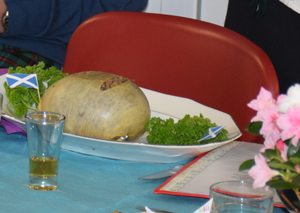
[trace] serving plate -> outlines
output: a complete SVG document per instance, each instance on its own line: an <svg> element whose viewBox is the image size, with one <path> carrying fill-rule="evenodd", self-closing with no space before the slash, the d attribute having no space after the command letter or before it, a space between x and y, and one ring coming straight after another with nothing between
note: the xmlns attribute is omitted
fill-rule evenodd
<svg viewBox="0 0 300 213"><path fill-rule="evenodd" d="M61 148L64 149L85 154L108 158L132 161L159 163L172 163L190 159L202 153L206 152L235 140L242 135L239 129L230 115L225 113L203 105L190 99L163 94L158 92L142 88L141 88L149 101L152 117L160 117L164 119L171 117L176 121L178 118L182 118L187 114L192 115L190 116L203 114L203 116L210 119L218 125L224 125L228 132L228 140L214 143L200 145L176 146L149 144L147 142L147 133L146 133L134 142L123 142L104 140L93 138L80 136L68 133L64 133ZM8 108L8 102L3 85L5 81L5 75L0 75L0 93L4 95L2 117L25 131L24 120L15 117Z"/></svg>

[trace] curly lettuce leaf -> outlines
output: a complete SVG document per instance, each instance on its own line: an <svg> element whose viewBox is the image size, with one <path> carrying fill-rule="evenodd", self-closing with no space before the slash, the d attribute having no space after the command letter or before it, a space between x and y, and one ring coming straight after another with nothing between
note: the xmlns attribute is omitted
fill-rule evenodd
<svg viewBox="0 0 300 213"><path fill-rule="evenodd" d="M214 138L198 142L199 139L204 135L208 133L208 129L212 127L218 126L214 123L211 123L210 119L204 118L202 114L199 116L193 116L187 115L182 119L175 123L173 119L171 118L164 120L157 117L153 117L150 121L146 123L145 128L149 134L147 137L148 142L152 144L177 145L189 145L204 144L226 140L229 138L227 137L228 131L224 129Z"/></svg>
<svg viewBox="0 0 300 213"><path fill-rule="evenodd" d="M9 105L14 108L14 112L17 117L21 117L26 114L29 108L36 110L36 106L39 104L39 100L38 91L33 88L27 88L23 86L18 86L14 88L10 88L5 81L4 86L6 91L6 95L9 101ZM18 67L15 69L11 67L8 69L8 73L11 74L19 73L22 74L37 74L37 78L39 87L40 97L42 97L45 92L47 88L44 83L49 86L68 75L68 74L63 73L59 70L58 70L53 66L48 69L44 69L45 65L43 62L39 62L37 65L22 67Z"/></svg>

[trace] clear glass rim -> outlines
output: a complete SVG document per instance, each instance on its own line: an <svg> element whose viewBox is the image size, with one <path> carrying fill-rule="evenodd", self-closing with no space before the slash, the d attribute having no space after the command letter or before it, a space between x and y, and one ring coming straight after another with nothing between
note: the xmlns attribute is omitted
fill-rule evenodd
<svg viewBox="0 0 300 213"><path fill-rule="evenodd" d="M210 188L210 193L212 192L216 194L225 195L235 197L241 197L239 196L243 194L239 194L234 192L223 193L222 194L221 189L219 193L218 190L214 190L215 187L222 184L234 183L238 183L242 185L244 184L247 185L251 185L252 187L253 182L249 181L237 180L233 180L231 181L225 181L217 182L211 185ZM267 200L271 198L275 195L275 190L271 188L270 187L267 191L263 188L258 188L256 189L252 188L253 192L256 190L257 190L259 194L259 191L264 190L266 191L266 194L254 196L255 195L247 195L243 196L242 195L243 199L252 200L257 200L255 201L263 200Z"/></svg>
<svg viewBox="0 0 300 213"><path fill-rule="evenodd" d="M39 123L44 124L50 124L63 123L65 121L66 117L63 115L59 113L46 111L36 111L28 113L25 116L25 120L31 122ZM51 115L56 117L56 119L50 120L40 119L44 117L45 118L51 116ZM36 119L35 119L34 115L40 116L39 119Z"/></svg>

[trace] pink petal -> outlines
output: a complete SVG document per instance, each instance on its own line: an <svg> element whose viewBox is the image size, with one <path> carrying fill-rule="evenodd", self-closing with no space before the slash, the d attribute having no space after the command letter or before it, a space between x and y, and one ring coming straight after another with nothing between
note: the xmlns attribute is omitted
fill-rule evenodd
<svg viewBox="0 0 300 213"><path fill-rule="evenodd" d="M292 138L292 144L295 146L297 146L298 141L300 137L300 110L296 105L292 108L288 109L287 113L285 114L280 115L277 121L277 125L283 130L281 134L282 138L282 140L286 140Z"/></svg>
<svg viewBox="0 0 300 213"><path fill-rule="evenodd" d="M284 146L280 154L283 160L286 162L288 161L287 153L288 149L288 147L285 143Z"/></svg>
<svg viewBox="0 0 300 213"><path fill-rule="evenodd" d="M276 145L277 148L281 151L282 151L285 145L284 141L280 140L279 140Z"/></svg>
<svg viewBox="0 0 300 213"><path fill-rule="evenodd" d="M260 152L264 152L267 149L275 149L276 144L277 142L280 138L280 132L278 131L279 132L273 131L275 132L271 132L271 134L270 134L265 137L264 146L260 151Z"/></svg>
<svg viewBox="0 0 300 213"><path fill-rule="evenodd" d="M267 182L273 178L275 176L279 174L279 172L275 170L270 169L267 163L265 158L260 154L259 154L254 157L255 162L255 165L249 170L248 174L254 179L253 186L255 188L260 188L265 186Z"/></svg>
<svg viewBox="0 0 300 213"><path fill-rule="evenodd" d="M263 110L268 106L275 103L275 101L272 97L272 94L268 91L262 87L261 87L260 91L257 97L258 98L253 100L248 104L248 108L249 107L257 111Z"/></svg>

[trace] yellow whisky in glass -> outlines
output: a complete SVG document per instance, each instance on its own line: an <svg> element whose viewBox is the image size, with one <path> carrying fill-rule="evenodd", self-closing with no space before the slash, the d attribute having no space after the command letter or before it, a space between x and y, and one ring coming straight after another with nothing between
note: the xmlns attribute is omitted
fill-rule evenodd
<svg viewBox="0 0 300 213"><path fill-rule="evenodd" d="M58 171L58 159L56 159L52 157L33 157L29 159L29 169L30 179L35 180L40 182L40 185L30 185L29 187L33 189L44 190L54 190L58 187L55 185L57 184L53 184L53 180L55 183L57 182L56 178Z"/></svg>
<svg viewBox="0 0 300 213"><path fill-rule="evenodd" d="M32 157L29 161L29 169L30 175L37 177L46 178L48 178L53 177L57 175L58 167L58 160L54 158L42 157Z"/></svg>

